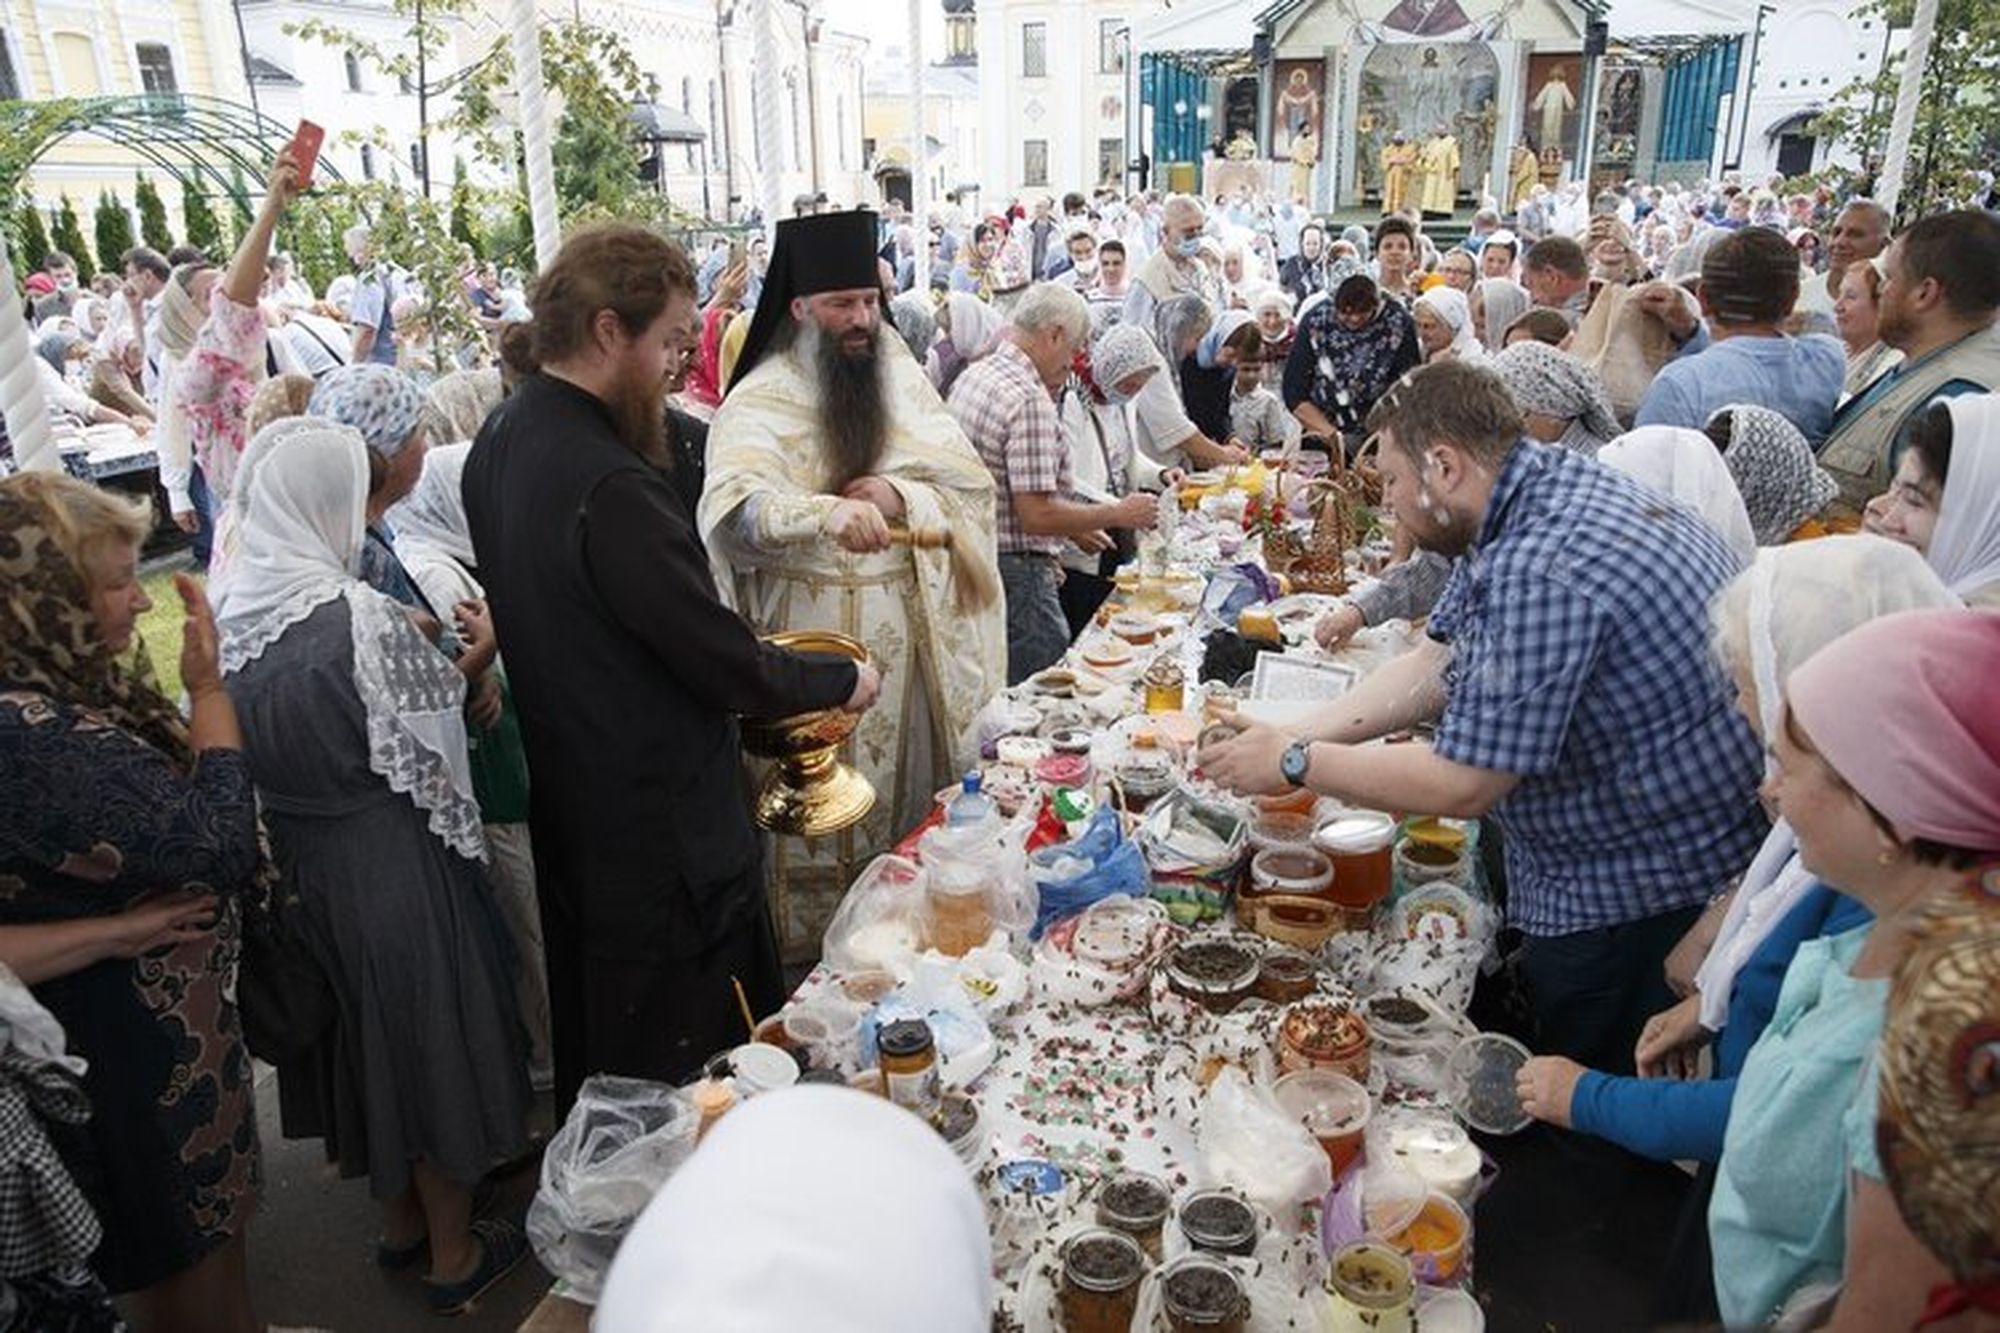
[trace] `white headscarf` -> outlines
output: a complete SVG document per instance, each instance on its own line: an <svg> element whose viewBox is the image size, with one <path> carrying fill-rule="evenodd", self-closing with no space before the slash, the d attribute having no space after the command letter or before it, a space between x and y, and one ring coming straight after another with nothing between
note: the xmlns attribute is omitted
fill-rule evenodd
<svg viewBox="0 0 2000 1333"><path fill-rule="evenodd" d="M390 508L386 516L395 535L396 552L413 572L417 564L443 556L467 570L477 564L461 489L464 469L471 446L469 441L430 448L425 454L421 475L408 496Z"/></svg>
<svg viewBox="0 0 2000 1333"><path fill-rule="evenodd" d="M1913 548L1867 534L1833 536L1758 550L1753 564L1719 594L1713 612L1720 638L1747 642L1749 674L1755 683L1757 714L1767 739L1782 725L1784 701L1781 681L1823 647L1870 620L1905 610L1949 608L1957 602ZM1755 950L1815 882L1797 856L1795 837L1786 821L1778 820L1745 873L1706 959L1697 973L1701 1022L1713 1032L1725 1024L1734 980ZM1747 628L1747 635L1738 635L1731 625Z"/></svg>
<svg viewBox="0 0 2000 1333"><path fill-rule="evenodd" d="M1951 459L1928 556L1930 564L1954 593L1964 598L2000 581L2000 399L1989 393L1947 399L1953 430Z"/></svg>
<svg viewBox="0 0 2000 1333"><path fill-rule="evenodd" d="M1466 295L1453 287L1438 285L1419 295L1413 305L1428 310L1452 331L1452 340L1449 350L1453 358L1469 361L1482 361L1486 359L1472 326L1469 304Z"/></svg>
<svg viewBox="0 0 2000 1333"><path fill-rule="evenodd" d="M1680 427L1646 426L1624 434L1598 451L1597 460L1624 472L1694 510L1718 533L1736 556L1740 566L1746 566L1756 556L1757 544L1742 496L1720 452L1705 433Z"/></svg>
<svg viewBox="0 0 2000 1333"><path fill-rule="evenodd" d="M321 418L282 419L260 431L246 450L231 497L236 549L215 597L225 677L259 658L284 632L336 597L346 597L350 609L353 684L366 712L370 768L427 814L429 830L467 859L484 860L485 844L472 786L463 719L464 681L455 666L413 627L399 606L355 577L364 538L369 475L366 444L358 431Z"/></svg>
<svg viewBox="0 0 2000 1333"><path fill-rule="evenodd" d="M764 1333L768 1330L811 1330L815 1333L986 1333L990 1325L991 1254L987 1220L964 1166L925 1121L875 1096L845 1088L801 1086L758 1095L723 1118L646 1209L613 1260L593 1324L596 1333Z"/></svg>
<svg viewBox="0 0 2000 1333"><path fill-rule="evenodd" d="M960 358L969 364L987 354L1004 326L1004 319L993 306L970 293L954 292L947 297L947 306L950 341Z"/></svg>

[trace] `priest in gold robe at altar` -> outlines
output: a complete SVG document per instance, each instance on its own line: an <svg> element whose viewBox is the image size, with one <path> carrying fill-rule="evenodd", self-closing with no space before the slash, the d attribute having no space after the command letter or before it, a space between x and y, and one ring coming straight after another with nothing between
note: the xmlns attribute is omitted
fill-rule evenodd
<svg viewBox="0 0 2000 1333"><path fill-rule="evenodd" d="M899 338L884 335L875 257L876 214L858 211L782 220L766 282L734 376L708 434L707 475L697 519L722 594L761 632L827 628L865 644L882 674L882 696L846 744L841 757L872 781L878 801L866 820L822 839L779 836L767 861L781 946L789 961L816 956L827 921L858 872L928 814L936 792L956 780L977 757L962 746L975 714L1005 683L1006 634L996 567L995 504L992 477Z"/></svg>
<svg viewBox="0 0 2000 1333"><path fill-rule="evenodd" d="M1383 149L1381 161L1383 177L1382 211L1385 216L1400 212L1409 201L1412 174L1418 161L1418 149L1399 132L1392 136L1390 144Z"/></svg>
<svg viewBox="0 0 2000 1333"><path fill-rule="evenodd" d="M1461 159L1458 141L1442 127L1438 127L1421 151L1419 161L1423 184L1418 206L1426 216L1435 214L1450 215L1454 209Z"/></svg>

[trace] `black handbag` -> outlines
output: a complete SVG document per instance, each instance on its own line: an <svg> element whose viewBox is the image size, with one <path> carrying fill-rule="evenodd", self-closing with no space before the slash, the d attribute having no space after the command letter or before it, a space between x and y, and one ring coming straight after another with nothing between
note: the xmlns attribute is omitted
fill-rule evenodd
<svg viewBox="0 0 2000 1333"><path fill-rule="evenodd" d="M282 884L271 884L266 892L252 895L244 906L237 998L246 1043L253 1055L273 1065L290 1064L307 1054L336 1021L338 1009L331 982L299 928L297 898Z"/></svg>

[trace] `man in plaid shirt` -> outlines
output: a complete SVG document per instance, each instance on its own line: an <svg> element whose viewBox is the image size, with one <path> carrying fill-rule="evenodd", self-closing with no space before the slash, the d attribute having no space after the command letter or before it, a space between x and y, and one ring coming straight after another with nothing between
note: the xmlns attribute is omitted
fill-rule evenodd
<svg viewBox="0 0 2000 1333"><path fill-rule="evenodd" d="M1207 774L1242 791L1278 791L1290 780L1365 807L1496 819L1505 835L1509 922L1524 934L1521 965L1539 1023L1538 1048L1608 1072L1631 1073L1633 1046L1648 1016L1670 1005L1663 960L1706 902L1743 870L1768 828L1756 796L1761 754L1708 647L1708 605L1739 567L1719 536L1691 511L1586 457L1520 439L1521 414L1493 372L1453 361L1417 371L1383 399L1368 424L1379 442L1385 501L1423 548L1461 558L1431 618L1428 640L1321 712L1298 739L1260 728L1200 756ZM1361 747L1358 743L1432 720L1438 724L1431 744Z"/></svg>
<svg viewBox="0 0 2000 1333"><path fill-rule="evenodd" d="M1085 503L1072 497L1069 445L1054 400L1089 332L1089 307L1077 291L1045 281L1029 288L1015 306L999 347L963 372L953 387L948 406L995 479L999 568L1006 596L1009 685L1014 684L1061 659L1070 639L1059 599L1060 553L1071 540L1088 552L1108 550L1112 542L1104 529L1149 527L1157 517L1157 497L1139 493L1111 503Z"/></svg>

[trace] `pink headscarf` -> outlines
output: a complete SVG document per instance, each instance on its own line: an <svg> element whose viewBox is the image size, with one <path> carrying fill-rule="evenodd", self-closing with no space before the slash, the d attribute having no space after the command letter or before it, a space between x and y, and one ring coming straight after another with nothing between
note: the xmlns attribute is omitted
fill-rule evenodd
<svg viewBox="0 0 2000 1333"><path fill-rule="evenodd" d="M1868 622L1821 650L1788 677L1787 694L1792 713L1809 739L1837 773L1905 837L1918 837L1977 852L2000 850L2000 707L1995 706L1991 682L2000 661L2000 615L1966 610L1928 610L1897 613Z"/></svg>

